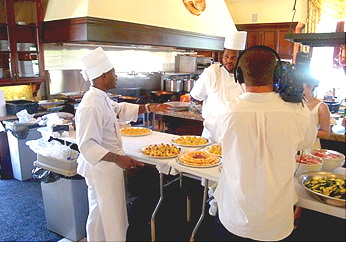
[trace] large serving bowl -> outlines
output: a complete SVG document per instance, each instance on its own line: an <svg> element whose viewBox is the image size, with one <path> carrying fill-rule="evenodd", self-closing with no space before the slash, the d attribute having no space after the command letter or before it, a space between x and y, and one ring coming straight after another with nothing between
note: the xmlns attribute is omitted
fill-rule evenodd
<svg viewBox="0 0 359 255"><path fill-rule="evenodd" d="M346 180L346 176L344 175L331 172L312 172L310 173L306 173L301 175L297 177L297 179L302 188L304 188L309 194L309 195L318 200L324 203L335 206L340 207L345 207L346 205L346 199L336 198L329 195L325 195L314 191L311 189L306 187L306 183L311 181L316 180L320 181L326 179L324 178L332 179L330 178ZM335 184L334 184L337 188L339 186ZM334 186L332 185L327 185L330 186ZM336 181L332 181L330 182L334 182Z"/></svg>
<svg viewBox="0 0 359 255"><path fill-rule="evenodd" d="M324 161L320 158L312 155L297 155L296 158L296 176L309 172L318 172L322 170L323 162Z"/></svg>
<svg viewBox="0 0 359 255"><path fill-rule="evenodd" d="M323 166L321 170L324 171L331 171L339 167L343 166L345 161L345 155L336 151L324 149L317 149L319 150L315 150L311 151L311 154L315 156L320 157L323 161Z"/></svg>

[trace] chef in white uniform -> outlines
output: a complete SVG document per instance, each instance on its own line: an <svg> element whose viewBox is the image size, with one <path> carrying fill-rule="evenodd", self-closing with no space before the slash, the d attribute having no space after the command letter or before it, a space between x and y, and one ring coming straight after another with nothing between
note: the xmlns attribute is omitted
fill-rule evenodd
<svg viewBox="0 0 359 255"><path fill-rule="evenodd" d="M171 107L160 104L152 104L140 105L125 103L114 103L108 96L106 91L116 87L117 78L114 68L101 46L80 58L83 68L82 74L85 80L91 80L91 87L85 94L77 109L75 117L76 127L76 140L80 153L78 164L77 173L84 177L88 188L89 214L86 227L87 241L125 241L128 224L124 179L124 169L137 167L144 164L124 155L118 124L127 121L136 121L139 114L148 111L169 111Z"/></svg>
<svg viewBox="0 0 359 255"><path fill-rule="evenodd" d="M221 101L205 120L204 125L211 133L217 142L223 145L222 152L223 166L214 196L218 203L219 222L216 217L216 229L222 241L248 241L252 240L269 241L276 241L284 239L292 232L294 224L293 207L297 200L294 186L295 158L296 152L310 147L316 139L317 131L314 119L311 115L308 108L299 103L291 103L283 101L278 93L273 92L273 79L276 57L270 50L251 47L242 56L239 63L242 70L247 91L242 95L229 101Z"/></svg>
<svg viewBox="0 0 359 255"><path fill-rule="evenodd" d="M240 50L245 50L245 45L247 32L243 31L230 31L225 38L223 55L221 64L213 64L203 71L190 93L192 98L198 101L203 101L202 108L202 117L205 119L214 108L216 103L225 100L229 100L238 96L245 92L242 86L235 82L233 73L237 58ZM208 138L213 141L210 132L204 127L202 134L202 136Z"/></svg>

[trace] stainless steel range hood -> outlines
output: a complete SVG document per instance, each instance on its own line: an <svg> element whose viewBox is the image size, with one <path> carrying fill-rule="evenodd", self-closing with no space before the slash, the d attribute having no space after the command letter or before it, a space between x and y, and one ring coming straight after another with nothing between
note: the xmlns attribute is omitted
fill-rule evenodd
<svg viewBox="0 0 359 255"><path fill-rule="evenodd" d="M301 43L302 45L314 47L330 47L341 46L346 45L346 32L336 32L334 33L307 33L297 34L289 33L285 35L285 39L291 42L297 43Z"/></svg>
<svg viewBox="0 0 359 255"><path fill-rule="evenodd" d="M226 31L223 27L230 30L237 30L224 1L208 1L205 9L199 16L189 13L182 0L173 1L143 0L130 1L126 0L48 0L45 12L43 27L44 43L80 43L118 45L144 45L166 47L173 47L185 49L222 50Z"/></svg>

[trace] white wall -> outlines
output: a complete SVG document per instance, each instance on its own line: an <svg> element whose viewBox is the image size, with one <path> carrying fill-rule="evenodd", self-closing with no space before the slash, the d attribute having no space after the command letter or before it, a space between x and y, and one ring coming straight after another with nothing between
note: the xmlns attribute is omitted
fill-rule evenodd
<svg viewBox="0 0 359 255"><path fill-rule="evenodd" d="M252 23L252 14L257 13L258 15L258 19L257 23L291 22L293 14L292 10L294 4L294 0L226 0L225 2L235 24L241 24ZM296 13L293 21L298 21L304 24L306 23L307 4L307 0L297 0L296 7Z"/></svg>
<svg viewBox="0 0 359 255"><path fill-rule="evenodd" d="M235 26L224 0L206 0L206 10L200 16L196 16L189 13L184 5L182 0L60 0L49 0L44 20L47 21L67 18L82 17L89 16L143 24L182 30L206 34L210 35L225 36L226 30L234 30Z"/></svg>
<svg viewBox="0 0 359 255"><path fill-rule="evenodd" d="M171 72L175 71L175 55L182 53L178 51L153 51L145 50L110 48L104 48L107 55L117 71L120 72L129 72L133 71L142 72L156 72L160 71ZM81 69L81 63L78 61L79 57L87 53L96 47L92 47L68 46L64 47L51 45L45 45L44 53L45 65L45 70L72 70Z"/></svg>

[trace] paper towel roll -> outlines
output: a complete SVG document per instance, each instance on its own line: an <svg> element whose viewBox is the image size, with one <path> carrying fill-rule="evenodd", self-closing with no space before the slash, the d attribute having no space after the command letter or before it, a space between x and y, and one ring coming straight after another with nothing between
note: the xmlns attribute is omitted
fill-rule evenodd
<svg viewBox="0 0 359 255"><path fill-rule="evenodd" d="M7 114L6 111L6 103L5 99L4 92L1 88L0 90L0 117L3 116L5 116Z"/></svg>

